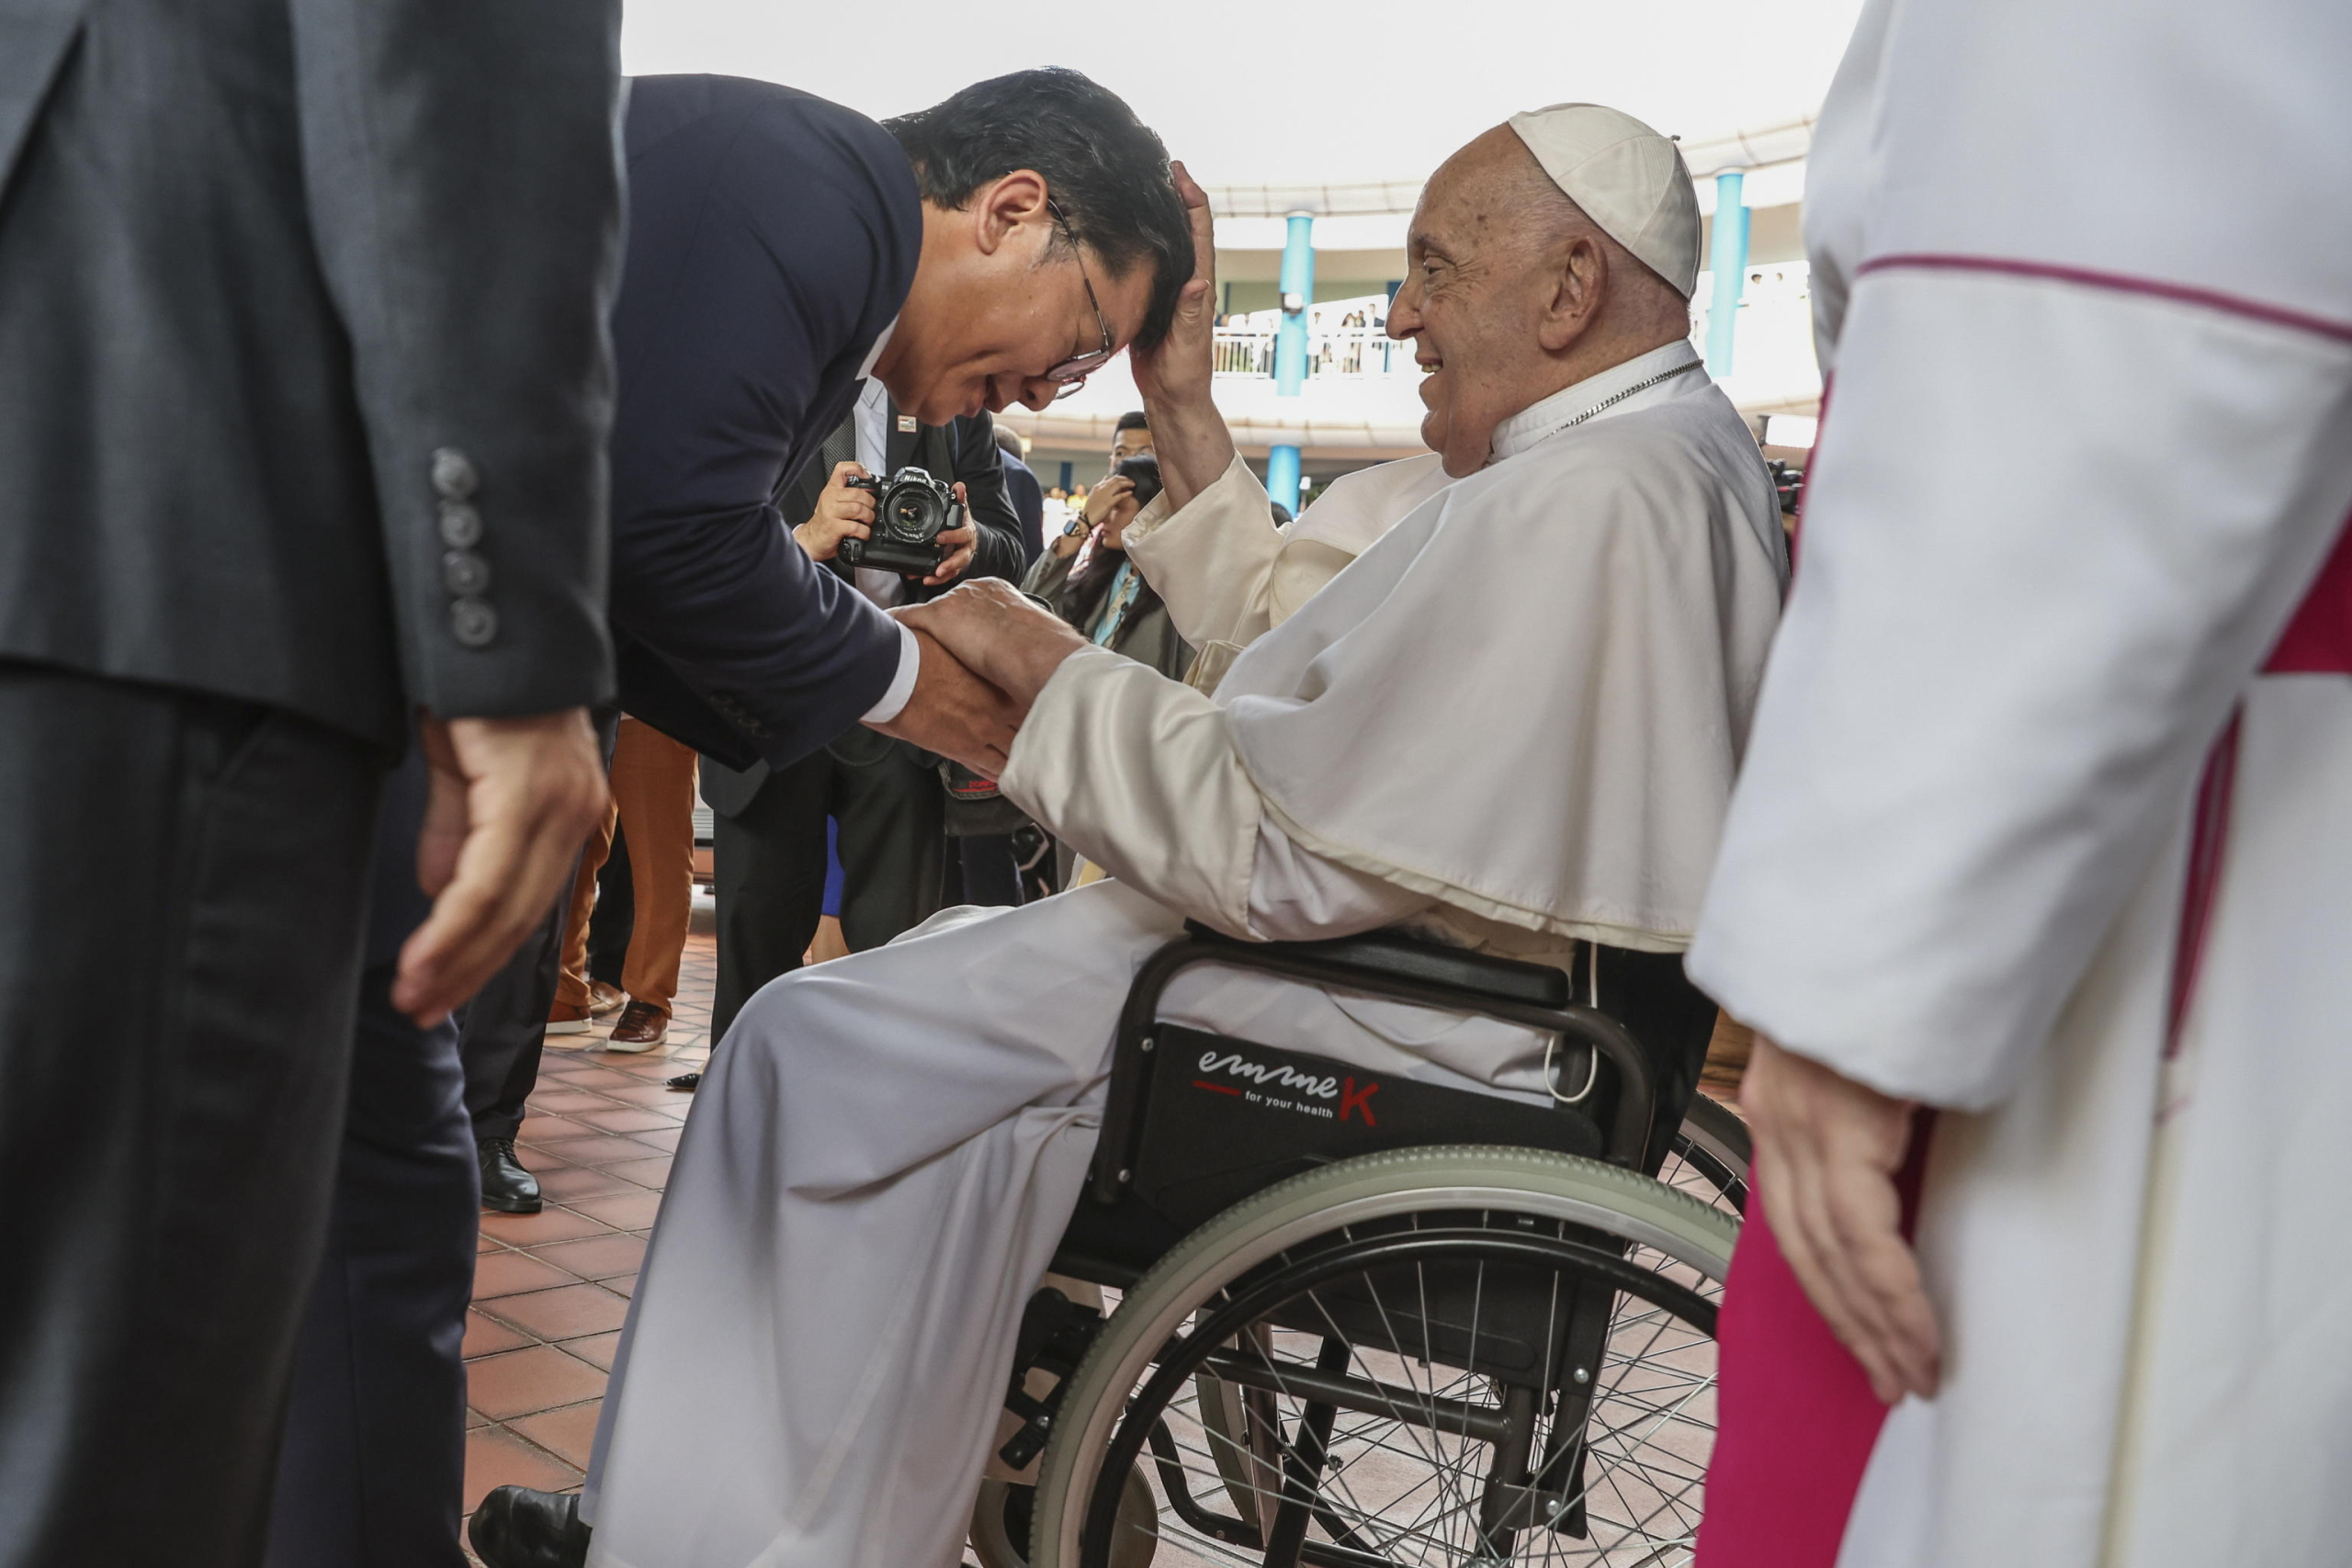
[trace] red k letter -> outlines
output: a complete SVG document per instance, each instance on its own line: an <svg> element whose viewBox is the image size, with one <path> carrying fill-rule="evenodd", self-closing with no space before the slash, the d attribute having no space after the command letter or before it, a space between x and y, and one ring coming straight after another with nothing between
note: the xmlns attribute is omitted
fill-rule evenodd
<svg viewBox="0 0 2352 1568"><path fill-rule="evenodd" d="M1352 1077L1344 1078L1341 1093L1339 1120L1344 1122L1352 1111L1361 1112L1366 1126L1376 1126L1376 1122L1368 1104L1370 1099L1381 1088L1376 1082L1369 1083L1359 1092Z"/></svg>

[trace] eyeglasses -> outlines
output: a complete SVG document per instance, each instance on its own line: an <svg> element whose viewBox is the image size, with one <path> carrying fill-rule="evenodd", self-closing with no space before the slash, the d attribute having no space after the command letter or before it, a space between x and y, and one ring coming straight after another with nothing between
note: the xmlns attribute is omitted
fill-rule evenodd
<svg viewBox="0 0 2352 1568"><path fill-rule="evenodd" d="M1070 243L1090 305L1096 319L1102 344L1098 350L1075 355L1045 370L1043 378L1057 384L1057 400L1080 390L1090 375L1110 360L1116 352L1114 342L1085 269L1078 241L1058 204L1049 197L1046 204L1048 210Z"/></svg>

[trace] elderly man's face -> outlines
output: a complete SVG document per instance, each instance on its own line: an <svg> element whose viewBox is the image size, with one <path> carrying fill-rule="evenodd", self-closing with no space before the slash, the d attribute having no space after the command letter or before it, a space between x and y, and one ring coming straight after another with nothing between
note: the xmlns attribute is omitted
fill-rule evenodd
<svg viewBox="0 0 2352 1568"><path fill-rule="evenodd" d="M1535 333L1551 285L1540 232L1532 231L1523 203L1525 148L1508 128L1498 128L1470 143L1442 166L1424 189L1408 235L1408 276L1393 301L1385 330L1394 338L1413 340L1424 375L1419 390L1428 412L1422 424L1422 439L1443 457L1446 472L1457 478L1476 471L1486 461L1494 427L1524 406L1527 371L1544 358Z"/></svg>

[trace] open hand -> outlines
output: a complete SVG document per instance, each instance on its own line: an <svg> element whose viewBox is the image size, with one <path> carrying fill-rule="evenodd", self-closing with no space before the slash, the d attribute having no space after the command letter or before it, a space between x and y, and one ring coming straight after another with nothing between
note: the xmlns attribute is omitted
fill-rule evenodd
<svg viewBox="0 0 2352 1568"><path fill-rule="evenodd" d="M429 773L429 794L418 847L419 885L435 899L429 916L403 945L391 998L396 1007L428 1027L472 996L547 918L560 891L571 878L582 842L601 819L608 797L599 750L583 709L524 717L424 719L418 736Z"/></svg>
<svg viewBox="0 0 2352 1568"><path fill-rule="evenodd" d="M1042 609L1005 581L990 579L966 583L926 604L901 607L892 613L905 624L937 639L956 659L1011 701L1016 712L1023 716L1062 660L1091 645L1064 621Z"/></svg>
<svg viewBox="0 0 2352 1568"><path fill-rule="evenodd" d="M1216 285L1214 220L1206 195L1179 161L1170 164L1170 173L1190 220L1195 251L1193 276L1182 290L1168 334L1152 349L1130 348L1131 373L1148 404L1186 406L1209 402L1214 344Z"/></svg>
<svg viewBox="0 0 2352 1568"><path fill-rule="evenodd" d="M1941 1337L1913 1252L1901 1235L1901 1203L1894 1179L1908 1151L1913 1107L1780 1047L1758 1033L1739 1096L1755 1139L1757 1186L1781 1252L1817 1311L1866 1371L1879 1398L1892 1404L1907 1393L1931 1397L1940 1378Z"/></svg>

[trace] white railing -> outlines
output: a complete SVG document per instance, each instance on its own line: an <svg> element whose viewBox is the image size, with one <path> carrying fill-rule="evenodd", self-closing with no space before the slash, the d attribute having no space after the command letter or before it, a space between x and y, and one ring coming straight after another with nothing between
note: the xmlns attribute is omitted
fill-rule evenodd
<svg viewBox="0 0 2352 1568"><path fill-rule="evenodd" d="M1310 377L1381 377L1418 375L1412 343L1389 339L1380 328L1367 326L1310 331L1306 341L1306 372ZM1216 332L1213 367L1218 376L1270 378L1274 374L1278 328L1242 326L1220 328Z"/></svg>

